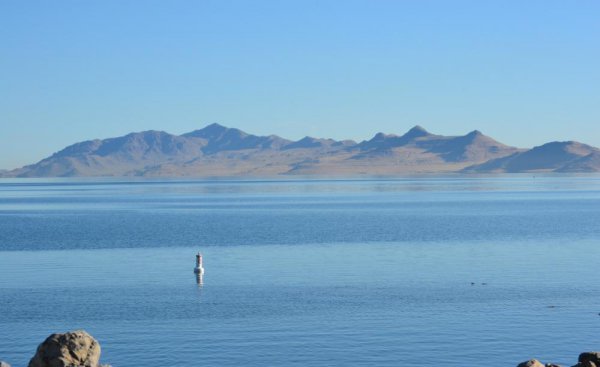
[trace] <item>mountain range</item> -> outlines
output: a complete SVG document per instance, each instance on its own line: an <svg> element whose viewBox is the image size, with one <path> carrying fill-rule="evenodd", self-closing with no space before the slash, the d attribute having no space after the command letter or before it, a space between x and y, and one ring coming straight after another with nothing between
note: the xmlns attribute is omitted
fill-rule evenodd
<svg viewBox="0 0 600 367"><path fill-rule="evenodd" d="M450 136L434 135L418 125L402 135L378 133L371 139L360 142L306 137L294 142L275 135L259 136L217 124L211 124L201 129L180 135L173 135L163 131L145 131L114 138L89 140L71 145L36 163L13 170L0 172L1 177L62 177L85 176L142 176L151 177L317 175L325 176L394 175L428 173L577 172L600 172L600 149L574 141L549 143L530 149L522 149L505 145L476 130L462 136Z"/></svg>

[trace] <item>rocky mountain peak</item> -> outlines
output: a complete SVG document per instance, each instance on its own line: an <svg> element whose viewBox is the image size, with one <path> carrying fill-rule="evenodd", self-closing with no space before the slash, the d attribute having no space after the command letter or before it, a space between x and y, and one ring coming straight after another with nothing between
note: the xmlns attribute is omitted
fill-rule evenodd
<svg viewBox="0 0 600 367"><path fill-rule="evenodd" d="M406 132L402 137L405 138L415 138L424 136L431 135L428 131L419 125L415 125L415 126Z"/></svg>

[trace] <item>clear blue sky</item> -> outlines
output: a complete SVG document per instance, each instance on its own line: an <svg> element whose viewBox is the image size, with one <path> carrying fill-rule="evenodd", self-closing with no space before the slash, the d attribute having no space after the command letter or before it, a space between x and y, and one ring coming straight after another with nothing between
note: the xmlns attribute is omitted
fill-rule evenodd
<svg viewBox="0 0 600 367"><path fill-rule="evenodd" d="M507 144L529 147L553 140L577 140L600 147L600 0L579 1L480 1L381 0L165 1L161 0L41 1L0 1L0 168L12 168L38 160L76 141L117 136L133 131L156 129L179 134L216 122L258 134L277 134L293 140L307 135L364 140L379 132L402 133L417 123L438 134L459 135L477 128Z"/></svg>

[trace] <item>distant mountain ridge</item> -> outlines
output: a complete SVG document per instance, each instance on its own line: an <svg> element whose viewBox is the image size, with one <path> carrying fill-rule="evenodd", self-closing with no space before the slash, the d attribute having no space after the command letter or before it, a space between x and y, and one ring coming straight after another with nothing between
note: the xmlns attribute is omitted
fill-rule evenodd
<svg viewBox="0 0 600 367"><path fill-rule="evenodd" d="M200 129L180 135L154 130L132 133L120 137L90 140L73 144L34 164L10 171L0 171L1 177L141 176L154 177L210 176L339 175L349 176L364 175L395 175L424 173L477 172L600 172L600 149L577 142L554 142L530 149L521 149L505 145L476 130L462 136L445 136L432 134L418 125L401 135L378 133L371 139L360 142L309 137L293 141L275 135L258 136L214 123Z"/></svg>

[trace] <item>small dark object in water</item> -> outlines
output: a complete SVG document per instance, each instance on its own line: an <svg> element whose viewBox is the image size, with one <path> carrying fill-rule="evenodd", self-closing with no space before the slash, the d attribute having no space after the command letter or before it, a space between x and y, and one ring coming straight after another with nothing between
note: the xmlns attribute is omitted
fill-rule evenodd
<svg viewBox="0 0 600 367"><path fill-rule="evenodd" d="M487 285L487 283L481 283L481 285Z"/></svg>
<svg viewBox="0 0 600 367"><path fill-rule="evenodd" d="M471 282L472 287L474 285L476 284L473 282Z"/></svg>

